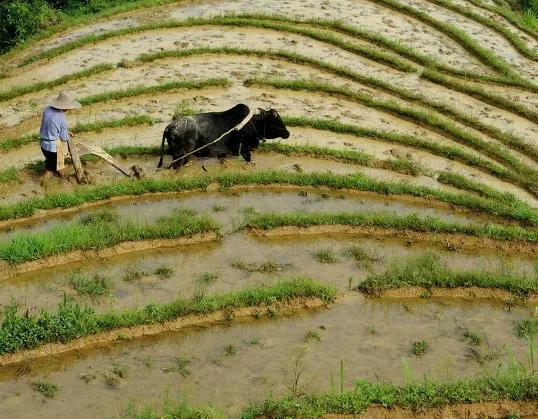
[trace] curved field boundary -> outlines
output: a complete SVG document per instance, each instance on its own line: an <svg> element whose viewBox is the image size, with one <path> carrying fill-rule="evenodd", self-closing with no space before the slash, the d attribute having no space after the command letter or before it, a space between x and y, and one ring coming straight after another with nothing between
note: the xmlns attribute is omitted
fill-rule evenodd
<svg viewBox="0 0 538 419"><path fill-rule="evenodd" d="M435 59L421 54L381 35L350 26L337 21L325 20L295 20L281 16L248 14L210 18L212 19L195 18L180 22L176 21L145 25L112 31L97 35L90 35L43 52L22 63L20 67L42 59L50 59L88 44L94 44L115 37L119 37L152 30L183 28L206 25L248 27L262 28L289 32L310 37L339 47L355 53L382 64L391 66L402 71L411 71L410 64L395 57L372 48L363 46L352 46L347 42L326 31L319 31L320 27L326 30L334 31L370 42L388 49L410 60L415 61L427 67L422 76L435 83L440 78L435 69L444 71L457 76L484 82L491 82L510 85L538 92L538 85L525 79L517 79L476 74L456 69L438 63ZM461 82L452 86L450 83L446 86L456 91L473 93L474 86ZM488 92L482 91L482 96L488 99ZM309 28L306 24L314 27Z"/></svg>
<svg viewBox="0 0 538 419"><path fill-rule="evenodd" d="M480 46L478 42L471 37L464 31L451 24L440 21L431 16L425 12L416 9L412 7L394 0L378 0L382 5L405 15L410 16L427 25L443 33L461 45L464 49L472 52L476 58L491 68L506 76L515 79L526 80L520 74L513 71L511 66L500 57L489 50Z"/></svg>
<svg viewBox="0 0 538 419"><path fill-rule="evenodd" d="M522 22L522 18L515 13L507 6L490 5L482 2L478 0L467 0L475 6L493 13L496 13L502 16L509 22L536 40L538 40L538 32L532 28L526 25Z"/></svg>
<svg viewBox="0 0 538 419"><path fill-rule="evenodd" d="M219 237L217 233L212 232L208 233L196 234L190 237L169 238L143 240L139 241L127 241L104 249L96 250L78 250L60 254L14 265L6 262L0 262L0 280L5 280L18 275L30 272L82 261L87 260L106 259L121 255L155 249L173 247L183 247L217 240Z"/></svg>
<svg viewBox="0 0 538 419"><path fill-rule="evenodd" d="M488 302L493 301L508 304L512 304L516 301L526 305L533 306L538 304L538 293L534 292L529 294L524 297L520 297L507 290L495 288L485 288L474 286L448 287L431 287L403 286L398 288L382 290L372 296L389 300L401 300L410 299L414 300L419 299L430 298L446 300L460 300L476 302ZM372 295L367 293L366 295Z"/></svg>
<svg viewBox="0 0 538 419"><path fill-rule="evenodd" d="M124 335L139 338L196 325L214 323L235 318L250 317L273 309L291 313L308 308L320 308L334 301L337 296L336 288L305 278L298 278L290 280L281 280L269 287L253 287L234 292L191 300L178 299L166 304L151 303L144 308L98 314L89 307L82 307L75 302L64 300L55 313L42 312L34 317L18 316L14 305L7 307L0 333L0 365L4 366L25 360L64 353L97 345L111 343Z"/></svg>
<svg viewBox="0 0 538 419"><path fill-rule="evenodd" d="M514 365L512 369L501 370L495 376L485 376L473 379L462 379L445 382L441 381L411 379L407 384L400 386L388 383L371 383L365 380L357 380L354 390L335 392L299 397L288 397L280 400L270 397L264 402L250 406L242 412L240 419L251 419L263 417L282 418L292 418L315 417L348 419L353 418L392 418L413 419L483 417L509 417L515 412L525 415L534 415L538 413L538 376L530 372L524 372Z"/></svg>
<svg viewBox="0 0 538 419"><path fill-rule="evenodd" d="M178 51L167 51L142 55L133 62L149 63L160 59L171 58L183 58L197 55L210 54L246 55L264 58L282 59L293 63L310 66L319 70L325 71L383 91L408 101L419 104L434 111L449 115L459 122L463 124L480 130L489 136L516 150L538 162L538 149L532 144L526 142L512 133L508 133L484 123L478 118L472 117L449 106L429 99L423 95L398 87L378 79L362 75L342 67L329 64L294 53L283 51L256 50L228 47L221 48L196 48ZM94 70L90 69L54 80L27 86L17 87L0 95L0 102L2 97L9 98L16 97L20 92L27 93L38 91L49 86L58 86L68 81L86 77L109 70L111 66L96 66ZM510 103L506 102L503 97L502 105L507 106L514 112ZM520 111L527 113L524 106Z"/></svg>
<svg viewBox="0 0 538 419"><path fill-rule="evenodd" d="M258 237L279 238L285 238L299 236L321 236L333 234L367 237L393 238L404 239L413 242L431 243L447 249L460 249L473 252L477 249L492 250L506 254L534 256L538 254L538 246L534 243L527 243L523 241L510 241L493 239L481 237L475 237L457 233L444 233L436 232L428 234L410 229L384 228L377 227L340 224L317 224L308 226L297 226L293 225L277 226L269 228L247 227L251 234Z"/></svg>
<svg viewBox="0 0 538 419"><path fill-rule="evenodd" d="M213 184L226 188L250 185L284 185L322 187L368 192L389 195L411 196L417 199L436 200L476 211L522 221L526 224L536 226L538 216L535 210L525 205L511 206L468 194L456 194L422 186L401 182L376 181L361 174L341 176L330 173L294 173L279 171L261 171L252 173L240 173L234 172L186 178L166 179L148 179L137 181L118 182L113 184L81 189L74 192L57 193L41 198L33 198L13 204L0 207L0 221L32 217L38 210L45 210L74 208L89 203L101 202L115 197L126 196L138 196L151 193L180 192L203 190ZM534 234L529 230L528 235ZM5 221L4 226L10 223Z"/></svg>
<svg viewBox="0 0 538 419"><path fill-rule="evenodd" d="M456 141L486 155L495 160L511 167L515 172L514 180L522 187L534 195L538 197L538 171L528 166L515 157L507 150L489 143L470 133L463 130L456 126L449 120L428 112L415 109L392 102L373 98L369 95L353 91L324 83L313 82L306 80L266 79L250 79L245 82L248 86L252 85L309 92L322 92L334 96L340 97L386 112L394 114L424 126L428 126L435 130L443 132Z"/></svg>
<svg viewBox="0 0 538 419"><path fill-rule="evenodd" d="M332 65L294 53L283 51L263 51L225 47L223 48L201 48L178 51L165 51L157 53L141 55L136 61L147 63L166 58L182 58L194 55L211 54L232 54L271 58L283 59L296 64L307 65L320 70L325 71L380 90L410 102L419 104L434 111L444 115L448 114L457 121L467 126L481 130L489 136L516 150L538 162L538 149L533 145L512 134L491 126L452 107L429 99L423 95L409 90L397 87L378 79L362 75L342 67ZM509 111L523 116L523 115L513 110ZM526 107L521 111L527 113Z"/></svg>
<svg viewBox="0 0 538 419"><path fill-rule="evenodd" d="M320 229L313 228L312 231L328 229L330 232L330 226L337 226L336 231L343 226L387 229L388 234L395 231L406 231L420 233L446 234L488 239L495 241L519 241L534 251L538 251L538 230L495 224L480 225L470 224L465 225L451 222L447 222L435 217L421 217L416 214L402 216L362 212L360 213L344 213L336 214L314 213L269 213L246 217L243 228L262 231L266 230L270 231L282 227L304 228L321 226Z"/></svg>
<svg viewBox="0 0 538 419"><path fill-rule="evenodd" d="M461 15L489 28L501 35L515 47L521 54L530 59L536 61L538 60L538 53L526 45L525 41L520 38L518 34L513 32L489 18L481 15L468 8L452 2L448 0L426 0L429 2Z"/></svg>

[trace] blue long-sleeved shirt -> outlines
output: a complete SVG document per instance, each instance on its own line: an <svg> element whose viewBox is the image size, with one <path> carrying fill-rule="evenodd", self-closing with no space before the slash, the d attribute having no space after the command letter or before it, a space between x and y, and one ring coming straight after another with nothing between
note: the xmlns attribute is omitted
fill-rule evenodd
<svg viewBox="0 0 538 419"><path fill-rule="evenodd" d="M55 140L60 139L63 141L69 140L68 124L64 112L49 106L44 109L42 121L40 130L41 146L45 151L57 152Z"/></svg>

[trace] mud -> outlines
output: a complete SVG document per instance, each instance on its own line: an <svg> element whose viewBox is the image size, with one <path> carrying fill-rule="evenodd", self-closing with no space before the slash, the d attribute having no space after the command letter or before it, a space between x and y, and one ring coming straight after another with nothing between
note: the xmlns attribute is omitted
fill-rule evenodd
<svg viewBox="0 0 538 419"><path fill-rule="evenodd" d="M432 302L421 302L405 304L371 302L358 295L350 295L328 310L303 312L291 317L280 315L273 321L264 316L260 320L237 321L132 340L121 339L107 346L74 352L3 369L0 385L0 412L4 417L16 414L24 417L39 409L42 417L69 417L76 402L79 417L108 417L119 414L128 402L160 404L166 392L172 398L186 398L195 405L211 401L213 406L234 417L250 402L261 401L271 393L277 398L290 393L287 386L293 381L295 364L300 372L298 391L330 391L330 375L338 377L341 359L344 364L344 387L351 390L357 377L373 381L404 382L401 357L407 358L415 376L445 379L469 377L494 371L509 347L517 359L524 359L527 343L512 334L512 322L529 315L525 309L517 308L504 312L488 304L452 304ZM467 358L468 344L461 340L461 328L467 328L482 335L481 351L500 353L500 357L481 365ZM37 380L44 380L58 385L60 389L55 399L44 401L32 390L29 384ZM430 343L430 350L422 357L411 356L408 351L411 341L423 339ZM176 357L188 358L188 375L183 376L173 370ZM114 367L123 369L125 378L105 381ZM304 341L309 331L318 333L320 340ZM88 377L88 384L80 377Z"/></svg>

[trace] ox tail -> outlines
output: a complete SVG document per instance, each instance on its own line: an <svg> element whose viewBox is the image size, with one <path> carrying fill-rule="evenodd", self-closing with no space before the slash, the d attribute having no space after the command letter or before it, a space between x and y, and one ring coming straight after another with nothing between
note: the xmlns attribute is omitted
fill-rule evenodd
<svg viewBox="0 0 538 419"><path fill-rule="evenodd" d="M163 133L161 146L161 150L160 159L157 167L159 168L162 167L164 154L164 145L166 137L166 129Z"/></svg>

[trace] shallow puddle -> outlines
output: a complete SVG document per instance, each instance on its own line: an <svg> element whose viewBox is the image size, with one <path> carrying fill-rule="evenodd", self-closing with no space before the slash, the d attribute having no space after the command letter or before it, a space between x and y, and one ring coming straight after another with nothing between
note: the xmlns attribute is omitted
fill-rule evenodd
<svg viewBox="0 0 538 419"><path fill-rule="evenodd" d="M335 383L339 383L340 361L344 366L344 388L352 388L356 379L404 383L403 362L408 363L414 376L447 379L495 371L509 350L524 363L527 342L513 335L513 322L528 314L523 309L515 308L507 312L498 307L484 304L444 304L436 302L385 303L353 295L328 309L273 319L262 319L217 325L140 340L122 341L105 348L84 351L59 358L51 358L22 367L4 369L0 386L0 417L32 417L38 410L41 417L70 417L76 404L77 417L109 417L119 414L129 401L161 402L166 394L173 399L183 397L194 403L211 403L233 418L250 402L261 401L272 393L278 398L289 393L294 378L299 372L297 391L330 391L331 375ZM42 396L32 390L31 385L37 379L58 385L59 389L55 399L42 400ZM409 351L413 341L426 341L428 348L422 356L415 356ZM473 345L462 337L466 329L480 336L480 343ZM480 357L490 357L492 361L476 362Z"/></svg>
<svg viewBox="0 0 538 419"><path fill-rule="evenodd" d="M305 237L273 239L259 239L246 235L237 234L225 237L222 241L174 249L160 249L116 257L105 261L93 260L51 268L13 277L0 283L0 308L14 300L19 303L21 312L28 308L30 313L37 313L40 309L55 310L66 294L94 307L98 312L144 306L153 301L168 302L178 297L191 298L196 295L218 294L251 286L267 285L282 277L309 277L325 283L332 284L341 290L354 286L367 277L369 273L383 270L392 260L433 250L431 244L408 243L405 239L382 240L333 234ZM492 250L472 253L439 252L450 266L457 266L461 269L489 269L509 265L527 274L534 274L532 259L516 258L505 259ZM75 271L90 279L96 276L108 278L109 291L103 296L90 298L77 293L69 281ZM345 251L353 247L362 249L367 257L358 262ZM170 269L167 275L158 275L158 269Z"/></svg>

